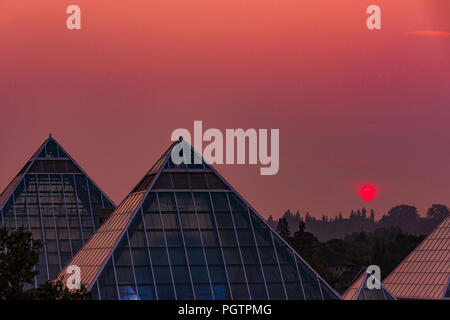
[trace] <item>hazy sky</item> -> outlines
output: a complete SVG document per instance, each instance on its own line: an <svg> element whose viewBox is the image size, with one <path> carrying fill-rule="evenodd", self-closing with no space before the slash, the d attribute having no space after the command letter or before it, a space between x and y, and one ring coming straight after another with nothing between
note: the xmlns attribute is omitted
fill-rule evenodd
<svg viewBox="0 0 450 320"><path fill-rule="evenodd" d="M351 208L374 208L377 218L394 205L405 203L416 205L422 215L432 203L450 204L450 1L446 0L347 0L283 0L277 1L255 0L130 0L126 1L98 0L0 0L0 138L1 144L0 189L3 189L50 132L118 204L169 145L171 131L177 128L193 129L193 120L203 120L204 128L280 128L280 172L274 176L260 176L258 166L217 166L218 170L261 214L279 216L288 208L317 216L343 214L347 217ZM69 32L65 27L66 8L70 3L80 5L82 12L82 30ZM382 29L371 31L365 27L366 9L370 3L381 6ZM376 198L370 203L363 202L358 195L358 186L368 181L379 189Z"/></svg>

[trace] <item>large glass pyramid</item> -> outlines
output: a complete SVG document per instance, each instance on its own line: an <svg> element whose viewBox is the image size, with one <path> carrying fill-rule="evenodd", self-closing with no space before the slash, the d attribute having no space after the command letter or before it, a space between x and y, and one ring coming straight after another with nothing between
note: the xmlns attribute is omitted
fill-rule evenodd
<svg viewBox="0 0 450 320"><path fill-rule="evenodd" d="M339 295L298 255L291 249L237 193L232 187L185 142L175 142L157 162L68 265L75 265L81 268L81 280L97 299L274 299L340 299ZM179 143L186 144L192 158L201 159L197 163L176 165L171 158L171 150ZM68 277L65 269L58 276L64 283Z"/></svg>
<svg viewBox="0 0 450 320"><path fill-rule="evenodd" d="M399 299L445 299L450 297L448 287L450 280L450 214L437 226L435 230L426 237L397 267L382 283L388 289Z"/></svg>
<svg viewBox="0 0 450 320"><path fill-rule="evenodd" d="M51 135L39 148L17 175L0 195L0 224L11 230L21 227L31 232L33 238L41 240L43 244L40 253L39 273L35 280L34 286L54 278L90 237L99 226L99 209L104 208L116 208L113 203L87 175Z"/></svg>
<svg viewBox="0 0 450 320"><path fill-rule="evenodd" d="M343 300L396 300L394 296L380 283L377 280L369 278L370 274L367 272L366 268L363 268L358 275L355 280L342 296ZM375 288L369 289L367 282L375 282L379 285L379 289Z"/></svg>

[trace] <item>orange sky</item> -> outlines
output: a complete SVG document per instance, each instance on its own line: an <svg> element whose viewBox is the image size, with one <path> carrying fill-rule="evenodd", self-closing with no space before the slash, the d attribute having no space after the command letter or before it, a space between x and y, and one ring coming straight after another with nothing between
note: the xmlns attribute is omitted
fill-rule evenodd
<svg viewBox="0 0 450 320"><path fill-rule="evenodd" d="M146 0L112 1L94 0L1 0L0 5L0 137L3 150L0 171L0 190L6 185L45 138L51 132L109 195L118 203L126 195L169 144L170 134L176 128L192 128L194 120L203 120L204 128L280 128L280 173L275 176L260 176L258 166L218 166L219 171L264 215L279 215L288 208L317 215L335 215L341 210L346 217L351 208L365 207L374 208L378 217L395 204L406 203L416 205L422 213L434 202L450 205L450 159L448 126L450 111L450 0L337 1L257 0ZM382 30L369 31L365 27L365 10L369 4L379 4L382 10ZM68 31L65 27L66 7L70 4L80 5L82 12L82 31ZM379 194L368 206L358 196L357 187L366 181L378 186Z"/></svg>

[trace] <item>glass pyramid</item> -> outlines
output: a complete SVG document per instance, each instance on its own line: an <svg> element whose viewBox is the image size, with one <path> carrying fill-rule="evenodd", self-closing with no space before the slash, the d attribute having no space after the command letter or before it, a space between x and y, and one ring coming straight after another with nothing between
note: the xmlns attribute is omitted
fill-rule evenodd
<svg viewBox="0 0 450 320"><path fill-rule="evenodd" d="M81 280L97 299L113 300L156 299L316 299L340 299L339 295L299 256L294 252L234 190L230 185L189 146L192 158L202 159L196 163L176 165L171 159L170 152L177 143L186 142L175 142L157 162L68 265L75 265L81 268ZM68 276L63 269L58 278L65 282Z"/></svg>
<svg viewBox="0 0 450 320"><path fill-rule="evenodd" d="M370 275L364 267L360 272L356 279L352 284L341 297L345 300L396 300L395 298L382 284L377 281L380 286L380 289L372 288L374 289L369 289L367 283L369 281L375 282L377 280L373 279L369 279Z"/></svg>
<svg viewBox="0 0 450 320"><path fill-rule="evenodd" d="M11 230L21 227L31 232L33 238L41 240L43 244L40 254L39 274L36 276L34 286L54 278L90 237L99 226L99 208L116 208L113 203L62 148L55 139L50 136L40 147L12 181L0 195L0 224Z"/></svg>
<svg viewBox="0 0 450 320"><path fill-rule="evenodd" d="M448 286L450 279L450 216L447 216L438 227L423 240L397 267L382 283L388 289L399 299L442 299L448 297Z"/></svg>

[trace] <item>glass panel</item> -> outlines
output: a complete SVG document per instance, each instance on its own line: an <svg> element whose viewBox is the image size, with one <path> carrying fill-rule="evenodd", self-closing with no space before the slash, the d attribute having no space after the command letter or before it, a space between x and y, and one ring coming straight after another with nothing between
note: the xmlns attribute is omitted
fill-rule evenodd
<svg viewBox="0 0 450 320"><path fill-rule="evenodd" d="M136 281L137 285L152 284L153 284L152 276L152 272L150 267L148 266L143 267L139 266L135 266L134 270L136 278Z"/></svg>
<svg viewBox="0 0 450 320"><path fill-rule="evenodd" d="M187 264L185 252L183 248L170 248L168 249L169 253L170 261L172 265L185 265Z"/></svg>
<svg viewBox="0 0 450 320"><path fill-rule="evenodd" d="M267 283L267 287L269 292L269 298L272 300L282 300L286 299L284 289L281 283Z"/></svg>
<svg viewBox="0 0 450 320"><path fill-rule="evenodd" d="M161 300L175 300L175 296L174 289L172 285L159 285L157 286L158 298Z"/></svg>
<svg viewBox="0 0 450 320"><path fill-rule="evenodd" d="M306 299L311 300L322 300L322 298L317 277L311 270L310 268L305 265L302 261L297 258L296 259L298 267L301 277L306 297Z"/></svg>
<svg viewBox="0 0 450 320"><path fill-rule="evenodd" d="M233 299L238 300L248 300L249 298L248 289L246 284L231 284L231 289L233 297Z"/></svg>
<svg viewBox="0 0 450 320"><path fill-rule="evenodd" d="M213 290L213 294L215 299L218 300L227 300L231 299L231 296L228 289L228 285L224 283L214 283L212 284Z"/></svg>
<svg viewBox="0 0 450 320"><path fill-rule="evenodd" d="M60 158L68 158L67 154L61 149L63 148L58 147L58 153Z"/></svg>
<svg viewBox="0 0 450 320"><path fill-rule="evenodd" d="M339 298L330 290L328 286L326 286L321 280L320 283L324 300L339 300Z"/></svg>
<svg viewBox="0 0 450 320"><path fill-rule="evenodd" d="M115 208L115 207L112 203L112 202L107 199L107 197L102 194L103 206L105 208Z"/></svg>
<svg viewBox="0 0 450 320"><path fill-rule="evenodd" d="M204 255L203 250L202 248L187 248L188 258L191 266L192 265L204 265L205 263Z"/></svg>
<svg viewBox="0 0 450 320"><path fill-rule="evenodd" d="M158 194L161 212L176 212L176 207L175 203L174 194L171 192L162 192L158 193Z"/></svg>
<svg viewBox="0 0 450 320"><path fill-rule="evenodd" d="M245 269L247 277L248 282L264 282L263 273L262 269L260 265L245 265Z"/></svg>
<svg viewBox="0 0 450 320"><path fill-rule="evenodd" d="M285 284L286 292L287 290L288 299L293 300L304 300L304 298L300 282L286 282Z"/></svg>
<svg viewBox="0 0 450 320"><path fill-rule="evenodd" d="M98 289L97 283L96 281L91 290L91 291L93 299L94 300L99 300Z"/></svg>
<svg viewBox="0 0 450 320"><path fill-rule="evenodd" d="M176 189L190 189L190 186L188 176L186 173L174 173L172 174L171 175L173 184L173 188Z"/></svg>
<svg viewBox="0 0 450 320"><path fill-rule="evenodd" d="M215 264L223 264L222 254L220 249L218 248L205 248L205 252L207 260L207 263L210 264L214 265Z"/></svg>
<svg viewBox="0 0 450 320"><path fill-rule="evenodd" d="M209 284L194 284L194 288L196 297L196 299L201 300L210 300L212 299L212 295L211 288Z"/></svg>
<svg viewBox="0 0 450 320"><path fill-rule="evenodd" d="M179 247L183 246L183 243L181 231L166 230L165 233L167 241L167 245L173 247Z"/></svg>
<svg viewBox="0 0 450 320"><path fill-rule="evenodd" d="M172 280L169 267L167 266L161 267L157 266L156 268L154 265L154 271L155 279L158 288L159 284L168 284L172 283Z"/></svg>
<svg viewBox="0 0 450 320"><path fill-rule="evenodd" d="M245 275L243 269L241 265L227 265L227 270L230 282L246 282Z"/></svg>
<svg viewBox="0 0 450 320"><path fill-rule="evenodd" d="M250 224L247 206L240 200L238 196L233 193L229 193L229 197L232 211L233 212L234 220L236 228L250 228Z"/></svg>
<svg viewBox="0 0 450 320"><path fill-rule="evenodd" d="M104 207L103 203L102 202L102 195L99 189L93 184L91 180L88 179L88 183L90 200L92 209L93 220L95 224L95 227L98 228L99 224L99 213L100 209Z"/></svg>
<svg viewBox="0 0 450 320"><path fill-rule="evenodd" d="M173 266L172 269L174 281L174 283L189 283L191 282L188 268L186 267L188 266Z"/></svg>
<svg viewBox="0 0 450 320"><path fill-rule="evenodd" d="M142 300L155 300L156 298L153 286L145 285L139 285L138 283L138 288L139 298Z"/></svg>
<svg viewBox="0 0 450 320"><path fill-rule="evenodd" d="M38 156L40 158L45 158L46 157L45 146L44 147L41 151Z"/></svg>
<svg viewBox="0 0 450 320"><path fill-rule="evenodd" d="M48 141L45 148L46 148L46 157L57 158L58 156L58 152L56 143L53 141Z"/></svg>
<svg viewBox="0 0 450 320"><path fill-rule="evenodd" d="M198 173L192 174L193 173L189 174L189 179L191 184L191 188L194 189L207 189L206 180L205 175L202 173Z"/></svg>
<svg viewBox="0 0 450 320"><path fill-rule="evenodd" d="M168 258L167 253L165 248L150 248L150 252L153 266L154 265L168 265Z"/></svg>
<svg viewBox="0 0 450 320"><path fill-rule="evenodd" d="M175 284L177 299L184 300L193 300L194 298L192 287L190 284L177 284L176 286Z"/></svg>
<svg viewBox="0 0 450 320"><path fill-rule="evenodd" d="M201 241L200 234L198 231L194 231L190 230L188 231L184 231L184 235L185 241L187 247L200 247L201 245Z"/></svg>
<svg viewBox="0 0 450 320"><path fill-rule="evenodd" d="M132 285L120 285L119 288L120 299L123 300L137 300L137 295L136 288Z"/></svg>
<svg viewBox="0 0 450 320"><path fill-rule="evenodd" d="M249 283L249 287L252 299L255 300L267 300L268 298L265 285L264 283Z"/></svg>
<svg viewBox="0 0 450 320"><path fill-rule="evenodd" d="M216 266L209 266L209 268L211 280L212 283L222 283L227 282L227 278L226 276L225 269L222 265L218 265Z"/></svg>
<svg viewBox="0 0 450 320"><path fill-rule="evenodd" d="M112 262L112 260L110 260L105 267L98 277L98 281L100 288L100 290L103 286L108 285L116 285L115 277ZM103 300L103 294L101 294L102 298Z"/></svg>
<svg viewBox="0 0 450 320"><path fill-rule="evenodd" d="M222 180L213 173L207 173L206 176L207 182L209 189L222 190L227 190L228 188Z"/></svg>
<svg viewBox="0 0 450 320"><path fill-rule="evenodd" d="M195 283L209 283L208 275L208 271L205 266L192 266L191 264L191 269L192 281Z"/></svg>
<svg viewBox="0 0 450 320"><path fill-rule="evenodd" d="M167 173L161 173L158 179L153 187L154 190L159 189L171 189L173 188L171 178L169 174Z"/></svg>

